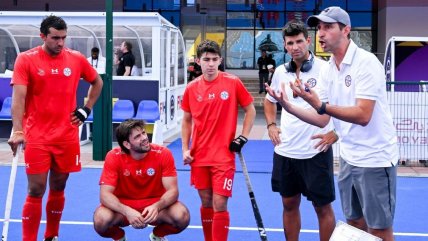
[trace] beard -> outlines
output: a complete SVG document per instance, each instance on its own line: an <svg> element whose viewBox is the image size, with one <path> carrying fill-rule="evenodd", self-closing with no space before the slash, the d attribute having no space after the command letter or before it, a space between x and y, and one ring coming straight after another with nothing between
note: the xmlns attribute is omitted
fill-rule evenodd
<svg viewBox="0 0 428 241"><path fill-rule="evenodd" d="M150 149L150 145L146 144L149 141L147 140L148 141L144 141L139 145L131 145L131 148L134 152L142 154L149 152L151 148Z"/></svg>

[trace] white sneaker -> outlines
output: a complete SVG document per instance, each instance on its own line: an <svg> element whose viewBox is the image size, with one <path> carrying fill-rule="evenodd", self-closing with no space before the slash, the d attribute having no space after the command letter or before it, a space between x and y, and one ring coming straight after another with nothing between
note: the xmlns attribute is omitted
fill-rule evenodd
<svg viewBox="0 0 428 241"><path fill-rule="evenodd" d="M150 233L149 237L149 241L167 241L169 240L165 237L157 237L157 236L152 233L154 232Z"/></svg>
<svg viewBox="0 0 428 241"><path fill-rule="evenodd" d="M58 236L56 236L52 238L47 238L43 240L45 241L59 241Z"/></svg>

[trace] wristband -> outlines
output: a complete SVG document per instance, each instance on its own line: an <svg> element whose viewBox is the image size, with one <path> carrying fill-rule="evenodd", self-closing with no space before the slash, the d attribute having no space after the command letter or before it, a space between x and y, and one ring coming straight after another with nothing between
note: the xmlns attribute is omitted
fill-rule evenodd
<svg viewBox="0 0 428 241"><path fill-rule="evenodd" d="M317 111L318 114L321 115L325 114L326 112L326 103L324 102L322 102L321 106Z"/></svg>
<svg viewBox="0 0 428 241"><path fill-rule="evenodd" d="M275 122L271 122L271 123L267 125L267 128L268 130L270 126L275 125L276 127L276 123Z"/></svg>
<svg viewBox="0 0 428 241"><path fill-rule="evenodd" d="M24 134L24 132L22 131L14 131L13 134Z"/></svg>

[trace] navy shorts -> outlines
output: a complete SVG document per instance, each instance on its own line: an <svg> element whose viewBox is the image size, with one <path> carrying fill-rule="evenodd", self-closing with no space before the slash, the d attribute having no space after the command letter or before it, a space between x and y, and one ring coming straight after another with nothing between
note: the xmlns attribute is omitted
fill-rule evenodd
<svg viewBox="0 0 428 241"><path fill-rule="evenodd" d="M333 166L333 152L331 146L327 152L321 152L309 159L295 159L282 156L274 152L273 163L273 168L271 182L273 192L279 192L284 197L291 197L299 194L303 195L317 207L327 205L335 200L335 192Z"/></svg>

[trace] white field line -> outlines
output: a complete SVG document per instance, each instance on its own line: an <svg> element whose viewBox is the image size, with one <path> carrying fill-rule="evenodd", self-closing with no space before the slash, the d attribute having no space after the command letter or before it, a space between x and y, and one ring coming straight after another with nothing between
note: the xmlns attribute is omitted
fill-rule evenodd
<svg viewBox="0 0 428 241"><path fill-rule="evenodd" d="M400 236L419 237L428 237L428 233L412 233L394 232L395 237L396 236ZM61 224L68 225L88 225L92 226L94 222L73 221L61 221ZM228 229L238 231L258 231L258 229L257 228L249 227L231 227ZM266 228L266 231L271 232L283 232L283 228ZM318 230L302 229L301 230L302 233L316 233L320 232ZM186 228L195 229L202 229L202 226L192 225L190 225ZM11 224L12 223L20 223L23 221L20 219L10 219ZM41 223L46 223L46 221L42 219ZM2 223L5 219L0 219Z"/></svg>

